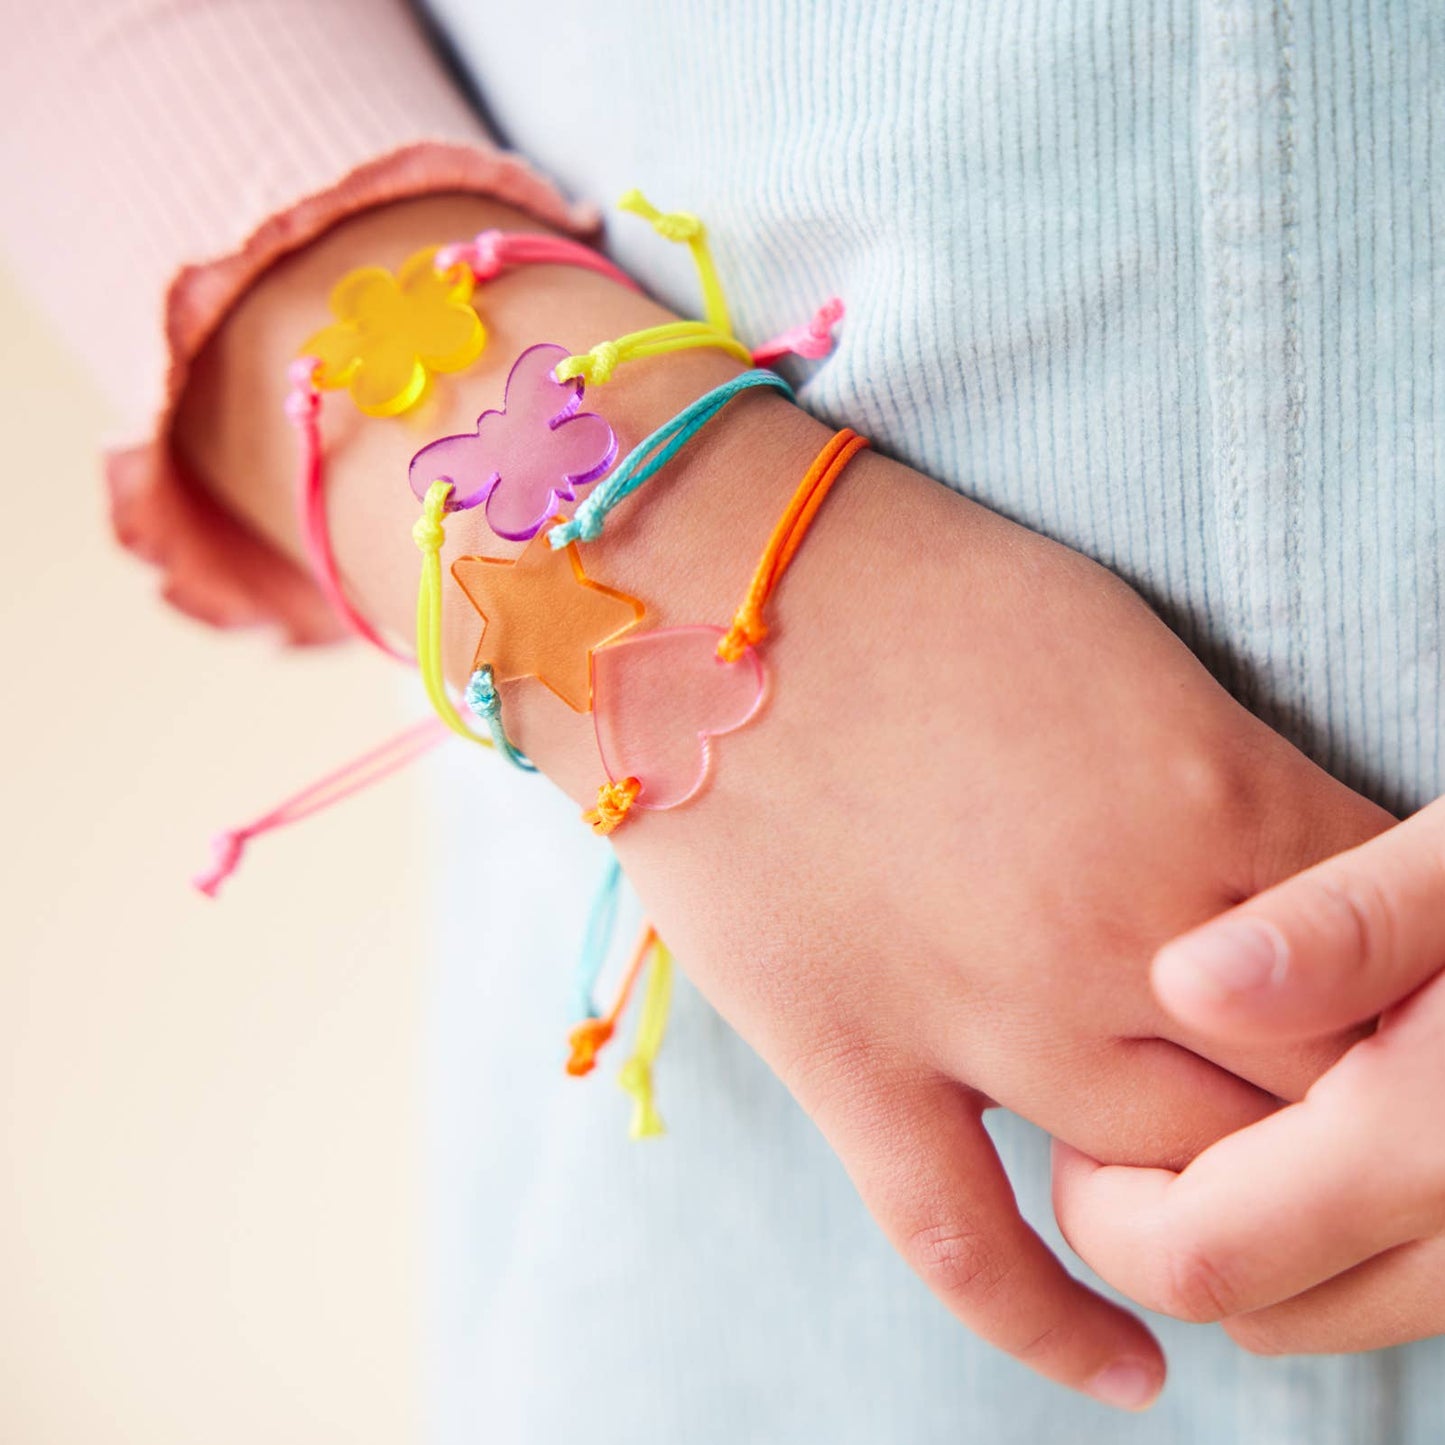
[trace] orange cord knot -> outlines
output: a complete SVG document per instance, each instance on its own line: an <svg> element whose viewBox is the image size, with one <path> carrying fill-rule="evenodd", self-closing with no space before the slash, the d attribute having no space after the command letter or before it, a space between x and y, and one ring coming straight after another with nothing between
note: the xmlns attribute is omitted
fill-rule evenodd
<svg viewBox="0 0 1445 1445"><path fill-rule="evenodd" d="M735 617L731 625L718 644L715 654L722 660L729 663L737 662L747 649L756 645L766 638L768 631L766 623L754 612L740 611Z"/></svg>
<svg viewBox="0 0 1445 1445"><path fill-rule="evenodd" d="M616 783L609 781L599 786L596 806L582 815L583 821L587 822L595 833L605 836L613 832L627 817L641 789L640 781L633 776Z"/></svg>
<svg viewBox="0 0 1445 1445"><path fill-rule="evenodd" d="M582 1077L590 1073L595 1067L597 1054L613 1036L616 1024L609 1018L588 1018L576 1025L569 1034L570 1053L566 1065L567 1074L576 1077Z"/></svg>

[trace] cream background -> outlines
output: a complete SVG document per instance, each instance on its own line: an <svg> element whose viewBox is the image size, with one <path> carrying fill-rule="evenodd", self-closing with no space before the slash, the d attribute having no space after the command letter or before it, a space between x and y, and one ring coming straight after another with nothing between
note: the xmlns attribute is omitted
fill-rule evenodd
<svg viewBox="0 0 1445 1445"><path fill-rule="evenodd" d="M412 717L393 673L360 651L282 656L261 637L217 636L159 604L153 575L110 542L95 456L107 420L91 387L0 277L0 427L8 494L1 540L0 636L5 668L0 789L0 1440L18 1445L325 1445L418 1440L419 1000L426 953L418 883L424 839L416 777L394 780L293 831L261 841L215 904L187 888L217 826L242 821Z"/></svg>

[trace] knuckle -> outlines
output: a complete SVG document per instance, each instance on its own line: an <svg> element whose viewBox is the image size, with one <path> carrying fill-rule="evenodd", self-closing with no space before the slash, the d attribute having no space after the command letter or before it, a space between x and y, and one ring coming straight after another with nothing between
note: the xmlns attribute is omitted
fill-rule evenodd
<svg viewBox="0 0 1445 1445"><path fill-rule="evenodd" d="M1333 941L1348 950L1348 956L1368 965L1390 959L1394 954L1396 909L1390 892L1380 879L1361 869L1333 871L1318 878L1310 896L1309 909L1316 923Z"/></svg>
<svg viewBox="0 0 1445 1445"><path fill-rule="evenodd" d="M1021 1362L1027 1364L1035 1363L1046 1358L1055 1352L1055 1347L1061 1343L1065 1333L1063 1321L1057 1318L1052 1320L1011 1350L1012 1355Z"/></svg>
<svg viewBox="0 0 1445 1445"><path fill-rule="evenodd" d="M1189 1322L1206 1323L1224 1320L1237 1313L1237 1294L1218 1264L1203 1247L1189 1246L1170 1251L1162 1295L1157 1307L1164 1313Z"/></svg>
<svg viewBox="0 0 1445 1445"><path fill-rule="evenodd" d="M1234 1342L1249 1354L1262 1357L1283 1355L1289 1351L1289 1346L1277 1327L1271 1323L1265 1314L1245 1315L1226 1321L1223 1327Z"/></svg>
<svg viewBox="0 0 1445 1445"><path fill-rule="evenodd" d="M991 1242L980 1233L952 1224L932 1224L912 1231L904 1243L903 1254L920 1278L937 1294L951 1301L976 1301L986 1299L996 1291L1009 1271Z"/></svg>

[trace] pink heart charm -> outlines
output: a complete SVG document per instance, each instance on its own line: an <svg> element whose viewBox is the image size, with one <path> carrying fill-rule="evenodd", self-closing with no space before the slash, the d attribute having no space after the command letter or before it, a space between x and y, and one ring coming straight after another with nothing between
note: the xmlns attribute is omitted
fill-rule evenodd
<svg viewBox="0 0 1445 1445"><path fill-rule="evenodd" d="M596 650L592 656L595 730L604 767L614 783L633 776L642 784L635 806L652 810L667 810L688 801L702 789L710 770L712 738L740 729L758 712L766 692L766 670L755 650L749 647L735 663L723 662L715 653L724 630L712 626L697 625L646 632Z"/></svg>

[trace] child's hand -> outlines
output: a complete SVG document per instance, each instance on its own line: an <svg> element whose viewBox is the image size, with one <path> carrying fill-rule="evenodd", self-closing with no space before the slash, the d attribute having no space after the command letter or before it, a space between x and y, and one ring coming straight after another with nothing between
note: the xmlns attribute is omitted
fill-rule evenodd
<svg viewBox="0 0 1445 1445"><path fill-rule="evenodd" d="M876 1218L908 1262L964 1323L1049 1376L1117 1403L1146 1404L1163 1378L1157 1347L1140 1324L1070 1279L1020 1217L979 1115L995 1099L1065 1139L1115 1160L1180 1166L1221 1134L1270 1112L1275 1101L1233 1075L1296 1098L1346 1044L1216 1049L1229 1074L1193 1053L1199 1035L1172 1022L1148 993L1147 960L1162 940L1387 822L1237 707L1131 592L1090 563L987 515L881 458L861 458L841 484L785 583L769 648L775 688L765 716L721 743L713 788L694 805L620 829L614 840L653 917L703 991L770 1062L828 1135ZM596 778L595 760L578 772L551 739L547 699L518 696L515 714L529 750L582 798ZM741 575L777 504L746 506L730 490L712 503L750 535L721 541L724 574ZM654 557L669 547L668 525L642 506L628 524ZM665 624L722 610L699 578L695 597L665 607ZM809 437L782 473L792 476L817 444Z"/></svg>
<svg viewBox="0 0 1445 1445"><path fill-rule="evenodd" d="M1131 590L1093 563L983 510L906 467L865 452L833 491L776 597L765 651L773 685L755 722L719 740L712 785L693 804L629 821L613 839L651 914L695 982L766 1058L820 1124L899 1251L960 1319L1050 1377L1120 1404L1144 1405L1163 1381L1159 1349L1141 1323L1071 1279L1020 1217L979 1115L995 1099L1097 1158L1173 1168L1302 1091L1343 1050L1345 1040L1213 1049L1214 1064L1150 994L1146 961L1162 942L1389 823L1237 706ZM595 274L536 267L486 288L487 351L472 372L434 393L416 415L362 426L343 405L326 410L331 532L356 605L401 638L413 628L417 563L407 463L424 441L465 430L498 397L512 358L540 339L577 349L670 317L653 303ZM260 534L295 551L294 442L282 419L286 368L333 278L361 261L395 264L423 243L505 223L481 206L443 198L357 218L280 267L239 307L195 370L179 428L184 459ZM780 511L831 431L779 399L739 399L587 548L589 574L647 602L649 627L728 620ZM532 682L507 687L507 724L518 745L581 804L591 804L602 776L593 724ZM714 352L629 368L596 394L626 449L739 366ZM477 617L453 595L446 606L449 676L464 684L477 638ZM450 519L446 557L508 552L475 511Z"/></svg>
<svg viewBox="0 0 1445 1445"><path fill-rule="evenodd" d="M1319 865L1161 950L1154 965L1155 991L1174 1016L1209 1036L1238 1043L1287 1042L1363 1023L1381 1013L1379 1024L1312 1087L1304 1100L1215 1145L1180 1173L1102 1166L1065 1147L1056 1157L1056 1209L1073 1247L1108 1281L1151 1308L1192 1320L1221 1320L1241 1345L1262 1353L1331 1353L1386 1347L1445 1332L1445 976L1445 799L1371 842Z"/></svg>

